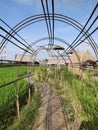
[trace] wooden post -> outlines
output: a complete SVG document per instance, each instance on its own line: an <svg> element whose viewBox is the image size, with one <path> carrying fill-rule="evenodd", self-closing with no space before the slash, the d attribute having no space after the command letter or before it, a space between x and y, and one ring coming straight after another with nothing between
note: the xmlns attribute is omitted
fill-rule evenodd
<svg viewBox="0 0 98 130"><path fill-rule="evenodd" d="M54 77L54 81L56 84L56 67L55 65L54 74L55 72Z"/></svg>
<svg viewBox="0 0 98 130"><path fill-rule="evenodd" d="M60 83L60 87L62 87L62 73L61 71Z"/></svg>
<svg viewBox="0 0 98 130"><path fill-rule="evenodd" d="M30 87L31 77L28 77L28 96L29 100L28 98L28 103L30 103L31 99L31 92ZM27 74L30 74L31 72L30 68L30 64L28 64Z"/></svg>
<svg viewBox="0 0 98 130"><path fill-rule="evenodd" d="M37 94L37 84L35 82L35 94Z"/></svg>
<svg viewBox="0 0 98 130"><path fill-rule="evenodd" d="M31 91L29 86L28 90L29 96L29 104L31 100Z"/></svg>
<svg viewBox="0 0 98 130"><path fill-rule="evenodd" d="M16 101L17 113L18 119L20 119L19 108L19 97L17 93L16 97Z"/></svg>

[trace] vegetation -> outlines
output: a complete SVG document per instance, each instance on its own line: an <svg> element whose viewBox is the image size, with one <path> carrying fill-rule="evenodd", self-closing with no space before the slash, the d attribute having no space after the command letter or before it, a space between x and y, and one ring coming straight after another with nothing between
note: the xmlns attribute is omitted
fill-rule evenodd
<svg viewBox="0 0 98 130"><path fill-rule="evenodd" d="M98 70L96 73L95 71L95 76L97 76L98 78Z"/></svg>
<svg viewBox="0 0 98 130"><path fill-rule="evenodd" d="M8 128L8 130L32 130L32 128L38 115L38 109L40 105L41 102L39 93L36 94L36 92L33 92L32 101L23 108L20 113L20 119L18 120L17 118L16 120L11 127Z"/></svg>
<svg viewBox="0 0 98 130"><path fill-rule="evenodd" d="M19 81L18 81L17 85L16 83L12 84L9 85L2 88L0 88L0 106L6 102L7 100L11 99L11 97L15 96L16 93L19 93L25 89L26 89L27 85L27 82L23 80ZM7 67L3 68L0 68L0 86L1 86L16 79L17 71L18 68L16 67ZM18 75L18 77L20 77L26 74L26 67L22 67L19 72Z"/></svg>
<svg viewBox="0 0 98 130"><path fill-rule="evenodd" d="M20 105L20 109L26 101L27 100L25 96L27 93L28 92L24 91L27 87L28 83L26 81L22 80L18 81L17 83L11 84L7 86L3 87L0 88L0 130L5 129L9 126L9 123L10 125L17 114L16 105L16 94L18 93L20 98L19 99ZM0 86L1 86L16 79L16 75L17 73L18 67L1 67L0 70ZM26 75L26 67L24 66L23 65L18 74L18 77L23 76L25 73Z"/></svg>
<svg viewBox="0 0 98 130"><path fill-rule="evenodd" d="M33 79L38 82L38 81L43 83L45 82L50 83L50 85L54 87L56 93L59 93L61 96L61 102L63 106L63 113L68 116L67 117L69 122L70 127L72 127L79 130L98 130L98 88L97 83L93 81L89 71L84 72L82 77L79 76L74 74L70 71L65 68L61 67L63 68L50 67L50 71L48 72L46 71L46 67L42 67L36 66L34 67L33 68ZM32 91L32 99L33 99L28 105L27 103L27 99L28 95L27 91L23 91L25 90L27 86L27 82L23 80L21 80L16 84L10 85L6 87L2 88L0 88L0 104L2 104L9 100L18 92L19 92L19 100L21 108L20 116L20 120L16 120L10 128L8 124L12 124L13 117L16 117L16 102L14 97L12 101L10 101L8 105L2 109L0 109L0 119L4 119L0 121L0 128L1 130L9 127L9 130L18 130L16 129L23 130L30 130L34 124L36 117L38 113L38 109L40 105L40 95L38 89L36 94L36 87L31 87ZM8 68L4 67L5 71L3 71L1 67L0 70L0 76L2 73L2 79L0 85L16 79L17 67L12 67ZM26 67L23 67L19 73L18 76L22 76L22 75L26 74ZM24 109L22 109L23 107L24 105Z"/></svg>
<svg viewBox="0 0 98 130"><path fill-rule="evenodd" d="M19 68L15 66L14 67L9 66L11 67L1 67L0 70L0 75L2 75L2 77L0 79L1 80L0 84L1 88L0 89L0 130L6 129L13 130L17 129L22 130L27 130L31 129L35 121L36 117L38 113L38 109L40 104L40 96L38 91L38 87L36 87L36 84L30 85L29 83L31 97L31 101L32 102L28 101L29 94L28 93L28 85L27 81L23 79L16 82L12 84L8 85L4 87L2 87L2 84L3 85L16 79L16 76L18 76L18 78L27 74L27 67L25 66L23 66ZM17 95L18 93L19 99L20 117L20 119L17 118L16 98L16 93ZM37 74L38 75L40 71L35 67L35 71ZM35 77L36 79L36 75L34 75ZM38 77L39 79L39 76Z"/></svg>
<svg viewBox="0 0 98 130"><path fill-rule="evenodd" d="M67 114L70 125L70 126L74 127L78 126L79 127L74 129L87 130L98 130L98 125L95 124L98 124L98 87L96 83L97 82L92 81L91 77L89 76L88 72L85 72L83 78L73 74L72 72L67 70L68 69L64 69L61 71L62 70L57 70L56 73L57 76L54 84L56 87L56 92L61 94L62 96L61 100L63 105L63 111L66 115Z"/></svg>

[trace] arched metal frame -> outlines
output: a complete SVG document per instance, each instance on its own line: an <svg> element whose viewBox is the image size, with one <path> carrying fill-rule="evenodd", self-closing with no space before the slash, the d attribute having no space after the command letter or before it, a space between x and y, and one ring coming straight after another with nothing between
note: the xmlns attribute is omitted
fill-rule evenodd
<svg viewBox="0 0 98 130"><path fill-rule="evenodd" d="M52 51L48 49L47 51L47 48L44 47L49 45L48 44L44 45L40 47L37 46L37 50L36 48L32 54L32 56L35 56L36 54L37 53L41 50L46 50L48 54L48 51ZM43 40L49 39L48 38L48 37L44 38L43 38L36 41L31 44L30 47L33 47L31 46ZM68 54L65 52L71 64L71 67L73 67L73 64ZM27 52L25 50L21 58L21 61ZM59 54L63 59L65 62L66 62L64 58L64 56L59 53ZM76 53L74 49L75 54L78 54ZM77 58L79 58L78 55L77 56ZM56 37L56 39L57 39L57 38ZM59 38L58 37L58 39L59 39ZM61 40L62 40L62 39L61 38ZM63 40L63 42L64 42L64 41ZM68 43L67 44L68 46ZM56 45L56 44L55 43L55 45ZM58 52L57 51L57 53L58 53Z"/></svg>
<svg viewBox="0 0 98 130"><path fill-rule="evenodd" d="M48 40L49 38L48 37L44 37L44 38L39 39L30 44L29 47L31 47L36 44L44 40ZM67 45L68 46L70 46L70 44L64 40L60 38L56 37L54 37L54 40L61 42ZM81 64L80 59L76 51L75 50L74 48L73 51L75 54L78 60L79 64L80 66ZM65 52L65 56L66 54L70 62L72 67L73 67L73 64L68 54ZM32 57L36 51L35 49L34 52L32 53ZM58 54L61 55L61 56L64 60L64 55ZM28 52L25 51L23 55L23 56ZM47 44L46 44L47 46L49 45ZM43 46L44 46L44 45L43 44ZM28 48L27 49L28 51ZM22 58L23 58L23 57L22 56ZM22 59L21 58L21 60L22 60Z"/></svg>
<svg viewBox="0 0 98 130"><path fill-rule="evenodd" d="M13 37L11 36L13 36L21 30L26 27L37 22L39 22L43 20L45 20L44 15L42 14L38 14L40 15L35 15L27 18L19 23L14 27L13 26L13 30L12 28L10 32L9 31L10 35L6 35L6 38L9 39ZM80 31L84 28L83 27L80 23L69 17L59 14L54 14L54 20L66 23L67 24L68 24L73 27L79 31ZM93 49L93 51L94 51L97 58L98 58L98 50L97 45L91 36L86 39L88 40L90 44ZM7 40L5 39L3 39L1 43L1 45L2 47L5 43L6 45ZM86 36L84 37L88 36L88 33L85 34L86 30L84 32L83 30L83 34ZM52 15L51 14L49 15L52 20ZM71 46L69 47L72 49L73 49Z"/></svg>
<svg viewBox="0 0 98 130"><path fill-rule="evenodd" d="M33 57L37 55L39 51L44 50L48 53L49 50L49 52L52 51L48 49L44 46L48 46L48 44L41 46L37 46L37 47L32 54ZM30 47L38 42L40 42L40 41L48 39L48 37L44 38L43 38L36 41L30 45ZM73 64L68 54L66 53L67 56L70 62L71 66L72 68L73 66ZM62 55L58 52L57 52L60 56L60 58L61 56L64 61L66 64L66 61L63 55ZM23 58L27 52L25 50L21 58L21 62ZM60 40L64 42L66 42L61 39L57 38L54 39L59 39L60 42ZM76 54L75 50L74 51ZM67 44L68 46L68 43ZM55 45L56 45L56 44L55 43ZM27 49L28 49L28 48L27 47Z"/></svg>
<svg viewBox="0 0 98 130"><path fill-rule="evenodd" d="M39 47L35 50L34 54L36 56L41 50L46 50L48 54L48 51L51 52L51 50L47 50L47 48L45 48L44 46L43 47ZM64 60L64 62L66 63L66 61L64 58L59 52L57 52L60 57L62 57L63 60ZM70 63L71 63L71 67L73 67L73 64L72 63L71 60L70 60ZM55 55L55 57L58 57ZM48 45L48 44L47 44ZM70 58L69 58L70 59Z"/></svg>
<svg viewBox="0 0 98 130"><path fill-rule="evenodd" d="M44 38L39 39L35 41L31 44L30 43L30 47L31 47L39 42L43 41L44 40L48 40L49 38L48 37L44 37ZM60 38L56 37L54 37L54 40L61 42L67 45L68 46L70 46L70 44L64 40ZM75 54L79 62L80 65L80 59L76 51L75 50L74 48L73 51ZM68 55L66 52L64 53L67 55Z"/></svg>
<svg viewBox="0 0 98 130"><path fill-rule="evenodd" d="M46 48L45 46L47 45L44 46L37 46L37 48L35 49L33 56L35 55L36 56L40 50L41 51L41 50L46 50L47 53L49 54L48 52L51 52L51 50ZM66 64L66 61L65 58L63 57L63 55L60 54L59 52L57 52L60 55L60 57L62 57L62 58ZM71 60L68 54L66 54L68 58L69 58L71 65L71 67L73 67L73 65ZM56 57L56 54L55 57ZM48 44L47 44L48 45ZM56 45L56 44L55 45Z"/></svg>

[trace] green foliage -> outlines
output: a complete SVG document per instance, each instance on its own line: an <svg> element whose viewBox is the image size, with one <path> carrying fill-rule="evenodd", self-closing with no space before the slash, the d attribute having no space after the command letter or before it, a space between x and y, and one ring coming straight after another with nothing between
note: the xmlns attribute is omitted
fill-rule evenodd
<svg viewBox="0 0 98 130"><path fill-rule="evenodd" d="M20 120L17 119L13 124L12 126L7 129L9 130L31 130L33 126L38 115L38 109L40 105L41 101L40 99L40 95L35 93L34 91L32 98L32 102L31 102L28 104L21 110L20 115Z"/></svg>
<svg viewBox="0 0 98 130"><path fill-rule="evenodd" d="M54 83L56 87L56 92L62 95L61 102L62 100L63 108L63 112L68 115L68 118L70 122L74 125L74 122L76 122L76 119L78 124L81 124L80 127L81 130L83 129L86 130L98 130L98 95L98 88L97 83L93 81L91 76L89 75L89 71L88 71L83 74L83 78L79 77L80 76L75 75L70 71L66 69L57 70L55 69L53 70L57 72L53 72L56 73L56 79ZM51 79L50 83L52 81Z"/></svg>
<svg viewBox="0 0 98 130"><path fill-rule="evenodd" d="M80 124L80 130L98 130L98 87L97 83L93 81L91 76L88 74L92 71L88 71L83 74L83 77L78 77L80 76L75 75L70 71L65 68L58 69L55 67L50 67L50 71L48 74L46 71L46 67L42 67L36 66L32 68L34 72L33 78L37 80L35 81L42 82L46 82L55 87L55 92L61 95L61 100L63 107L63 113L67 114L68 118L68 119L71 123L71 125L74 125L74 122L77 122L77 124ZM33 125L36 118L37 112L38 114L38 109L40 102L40 96L39 96L34 93L35 94L33 97L33 102L25 107L23 110L21 108L21 116L20 121L16 121L16 123L8 130L22 130L22 129L26 130L30 130L31 128L31 124ZM25 106L23 105L26 104L27 99L25 98L28 96L24 96L28 93L22 91L26 88L27 83L26 82L21 80L21 81L17 83L1 89L0 90L2 90L0 94L0 102L1 104L8 100L12 96L18 91L21 94L19 94L21 105L21 106ZM8 68L4 68L6 71L3 72L1 68L0 69L0 74L4 75L1 81L1 75L0 78L1 82L0 83L1 85L10 81L14 80L16 77L17 71L12 66L12 70L8 70ZM12 111L8 112L6 115L15 115L16 107L14 107L15 105L15 101L14 101L8 105L9 108L13 108ZM18 76L20 76L25 73L26 73L26 69L24 67L24 71L20 71ZM4 118L7 119L2 123L6 123L8 118ZM4 129L1 124L1 127L0 125L1 130ZM9 79L7 79L7 74L9 77ZM6 113L6 106L4 110ZM10 121L10 116L8 116L8 117ZM0 113L5 113L3 112L0 111ZM11 76L9 74L10 74L11 72ZM6 96L3 95L5 94Z"/></svg>
<svg viewBox="0 0 98 130"><path fill-rule="evenodd" d="M23 80L18 81L18 84L15 83L4 87L2 88L0 88L0 106L6 102L7 100L11 99L11 97L15 96L16 93L19 93L25 89L26 89L27 85L27 82ZM4 84L12 81L16 79L17 69L19 68L15 67L3 67L5 68L0 68L0 86ZM18 76L19 74L19 77L24 75L25 73L26 75L26 67L22 67L21 70L20 69Z"/></svg>
<svg viewBox="0 0 98 130"><path fill-rule="evenodd" d="M27 71L25 66L21 66L23 67L1 67L0 70L0 86L4 84L12 81L16 79L18 73L18 77L22 76L27 73L25 72Z"/></svg>
<svg viewBox="0 0 98 130"><path fill-rule="evenodd" d="M64 75L66 82L67 80L68 86L68 90L65 91L67 91L69 95L65 98L68 98L69 96L70 101L69 99L71 106L70 104L70 108L72 106L74 109L74 114L78 114L77 115L80 119L79 118L80 122L85 122L85 127L89 130L97 130L98 128L98 126L95 125L98 124L98 95L97 86L88 75L89 74L85 74L85 78L83 81L82 79L80 80L74 75L70 72L65 72Z"/></svg>
<svg viewBox="0 0 98 130"><path fill-rule="evenodd" d="M35 66L34 68L33 66L34 73L33 77L40 82L45 82L45 81L47 77L46 67L44 66L42 66L38 67L40 66Z"/></svg>
<svg viewBox="0 0 98 130"><path fill-rule="evenodd" d="M28 83L24 80L21 80L16 83L12 84L11 84L2 88L0 88L0 130L5 129L9 126L9 123L10 125L17 114L15 97L16 93L19 93L19 97L20 107L21 108L26 101L28 99L24 98L28 96L25 95L27 94L26 91L24 91L27 87ZM12 81L16 79L16 75L19 68L17 67L5 67L3 68L4 67L0 68L0 86L7 83ZM23 65L18 74L18 77L23 76L25 73L26 75L26 67L24 66ZM4 104L6 105L3 105Z"/></svg>
<svg viewBox="0 0 98 130"><path fill-rule="evenodd" d="M95 71L95 76L97 76L98 78L98 70L96 73Z"/></svg>
<svg viewBox="0 0 98 130"><path fill-rule="evenodd" d="M33 101L28 104L27 105L28 99L28 91L26 91L27 89L28 83L24 80L19 80L19 81L15 83L2 88L0 88L0 105L2 105L7 102L1 110L0 108L0 130L7 129L9 128L11 130L28 130L34 123L38 112L38 108L40 104L40 97L39 95L35 93L34 86L31 86L30 88L31 96L33 100ZM27 68L24 66L23 66L19 68L17 67L5 67L0 68L0 78L2 74L2 78L0 80L1 80L0 85L4 85L2 84L12 81L16 79L16 75L18 75L18 77L20 77L26 74ZM20 120L17 119L16 99L15 96L18 92L19 99L20 113ZM36 68L37 75L39 74L39 70L37 69ZM10 127L8 126L13 125Z"/></svg>

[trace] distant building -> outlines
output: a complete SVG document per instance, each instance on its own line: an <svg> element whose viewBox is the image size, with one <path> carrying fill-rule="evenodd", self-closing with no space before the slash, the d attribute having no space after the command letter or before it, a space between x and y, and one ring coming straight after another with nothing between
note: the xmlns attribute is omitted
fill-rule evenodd
<svg viewBox="0 0 98 130"><path fill-rule="evenodd" d="M47 65L53 65L53 66L57 65L64 66L65 64L65 63L64 59L59 59L55 58L55 60L53 57L52 59L48 59Z"/></svg>
<svg viewBox="0 0 98 130"><path fill-rule="evenodd" d="M29 63L33 63L34 61L34 60L33 56L29 55L16 54L15 56L15 60L16 62Z"/></svg>
<svg viewBox="0 0 98 130"><path fill-rule="evenodd" d="M93 61L97 61L96 60L89 51L88 49L83 55L82 61L85 62L89 60Z"/></svg>
<svg viewBox="0 0 98 130"><path fill-rule="evenodd" d="M85 62L89 60L95 61L95 59L89 51L88 49L85 53L80 52L82 51L76 50L77 51L73 52L74 53L70 55L70 58L73 64L74 63Z"/></svg>
<svg viewBox="0 0 98 130"><path fill-rule="evenodd" d="M93 69L96 65L96 60L89 51L88 49L85 53L84 53L78 50L74 51L76 52L72 52L74 53L70 55L70 59L73 65L74 71L74 72L78 74L79 72L80 74L80 69L86 69L88 67L93 67ZM71 63L69 63L68 67L69 65L69 69L71 67Z"/></svg>

